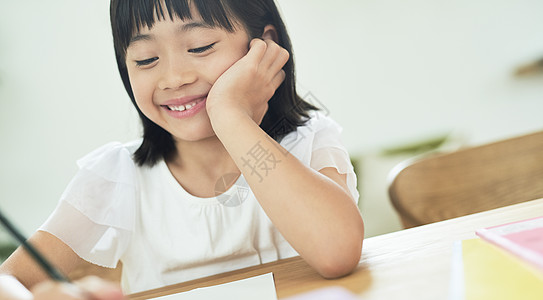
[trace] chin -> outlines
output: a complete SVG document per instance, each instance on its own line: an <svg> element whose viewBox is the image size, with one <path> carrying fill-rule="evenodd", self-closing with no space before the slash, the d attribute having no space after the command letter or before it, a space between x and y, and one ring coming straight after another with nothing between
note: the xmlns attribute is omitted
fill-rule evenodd
<svg viewBox="0 0 543 300"><path fill-rule="evenodd" d="M170 132L176 141L181 142L197 142L204 141L212 139L216 139L216 135L212 129L208 130L205 130L197 132L193 131L189 133L185 131L183 132Z"/></svg>

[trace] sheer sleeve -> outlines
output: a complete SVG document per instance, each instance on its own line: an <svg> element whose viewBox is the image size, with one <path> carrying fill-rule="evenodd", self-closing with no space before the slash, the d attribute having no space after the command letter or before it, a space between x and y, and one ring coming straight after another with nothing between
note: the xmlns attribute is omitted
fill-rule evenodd
<svg viewBox="0 0 543 300"><path fill-rule="evenodd" d="M294 132L290 133L281 141L281 145L288 151L310 167L318 171L328 167L335 168L341 174L345 174L349 191L354 201L358 204L359 193L356 187L357 179L348 153L341 140L342 127L330 118L318 112L312 112L309 119L305 125L300 127Z"/></svg>
<svg viewBox="0 0 543 300"><path fill-rule="evenodd" d="M135 165L131 157L131 151L127 146L119 143L110 143L92 152L78 161L79 170L70 183L63 194L54 212L39 229L48 232L56 236L69 246L82 258L92 263L105 267L114 268L129 244L134 225L135 211L135 203L137 192Z"/></svg>

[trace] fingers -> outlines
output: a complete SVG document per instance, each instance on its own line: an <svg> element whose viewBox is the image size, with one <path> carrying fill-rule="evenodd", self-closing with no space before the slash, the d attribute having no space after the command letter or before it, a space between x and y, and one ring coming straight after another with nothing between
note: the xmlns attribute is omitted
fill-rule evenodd
<svg viewBox="0 0 543 300"><path fill-rule="evenodd" d="M276 43L270 39L265 40L257 39L253 39L250 44L250 50L247 56L254 60L254 62L258 64L258 70L268 70L272 73L275 74L279 72L287 62L290 56L287 50L283 48Z"/></svg>
<svg viewBox="0 0 543 300"><path fill-rule="evenodd" d="M32 290L35 300L46 299L90 300L121 300L125 299L120 288L115 284L102 280L97 277L87 277L73 284L67 283L63 283L48 281L39 284Z"/></svg>
<svg viewBox="0 0 543 300"><path fill-rule="evenodd" d="M275 91L285 79L286 74L283 68L289 59L290 56L287 50L283 48L271 40L265 40L268 45L268 51L269 55L264 56L263 60L261 64L262 67L270 70L270 73L274 75L271 81L272 86Z"/></svg>
<svg viewBox="0 0 543 300"><path fill-rule="evenodd" d="M289 59L289 55L288 51L280 46L272 40L267 39L269 40L265 40L266 46L266 52L262 59L260 63L260 67L273 73L276 73L280 71Z"/></svg>
<svg viewBox="0 0 543 300"><path fill-rule="evenodd" d="M283 70L279 70L281 71L275 75L271 82L272 85L275 90L278 88L285 79L286 75L284 71Z"/></svg>
<svg viewBox="0 0 543 300"><path fill-rule="evenodd" d="M248 51L246 58L252 61L257 64L262 61L263 57L265 54L267 49L267 45L263 40L259 39L253 39L250 43L249 53Z"/></svg>
<svg viewBox="0 0 543 300"><path fill-rule="evenodd" d="M257 65L257 72L259 72L268 78L269 82L275 91L285 79L286 75L282 68L287 62L290 56L287 50L283 48L270 39L263 40L259 39L253 39L250 44L250 50L248 54L248 59L252 59L254 64Z"/></svg>
<svg viewBox="0 0 543 300"><path fill-rule="evenodd" d="M96 300L121 300L125 298L119 286L118 285L101 279L95 276L90 276L84 278L76 283L86 294L91 296L91 299Z"/></svg>
<svg viewBox="0 0 543 300"><path fill-rule="evenodd" d="M78 300L85 300L85 296L81 293L77 287L71 284L50 281L46 281L38 284L31 290L35 300L48 299L55 299Z"/></svg>

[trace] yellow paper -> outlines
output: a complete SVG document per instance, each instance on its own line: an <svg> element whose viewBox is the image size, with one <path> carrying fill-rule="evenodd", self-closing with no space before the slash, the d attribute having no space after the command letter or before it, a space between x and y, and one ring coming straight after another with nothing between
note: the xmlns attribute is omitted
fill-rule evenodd
<svg viewBox="0 0 543 300"><path fill-rule="evenodd" d="M543 273L542 273L518 258L498 247L485 241L478 239L464 240L462 244L462 253L464 266L465 292L465 300L484 300L488 299L497 300L509 300L513 299L534 300L539 300L543 299Z"/></svg>

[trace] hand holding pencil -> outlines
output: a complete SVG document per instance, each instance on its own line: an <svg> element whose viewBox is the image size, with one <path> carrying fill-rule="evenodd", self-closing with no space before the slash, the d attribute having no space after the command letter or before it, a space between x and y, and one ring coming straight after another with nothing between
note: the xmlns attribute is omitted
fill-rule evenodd
<svg viewBox="0 0 543 300"><path fill-rule="evenodd" d="M69 283L54 281L47 281L39 284L31 290L35 300L63 299L86 300L120 300L125 299L119 287L115 284L104 281L97 277L86 277L81 280L73 283Z"/></svg>
<svg viewBox="0 0 543 300"><path fill-rule="evenodd" d="M15 277L5 274L0 274L0 299L43 300L56 300L60 299L75 300L120 300L125 299L123 293L118 285L103 280L97 277L91 276L72 282L48 261L45 258L38 250L33 247L0 210L0 222L15 239L20 242L22 246L43 270L47 273L51 280L44 281L33 287L31 294Z"/></svg>
<svg viewBox="0 0 543 300"><path fill-rule="evenodd" d="M29 292L15 277L8 275L0 275L0 299L19 300L111 300L121 300L126 299L122 293L121 289L116 284L105 281L97 277L86 277L81 280L76 281L72 283L58 281L48 280L40 283L35 286Z"/></svg>

